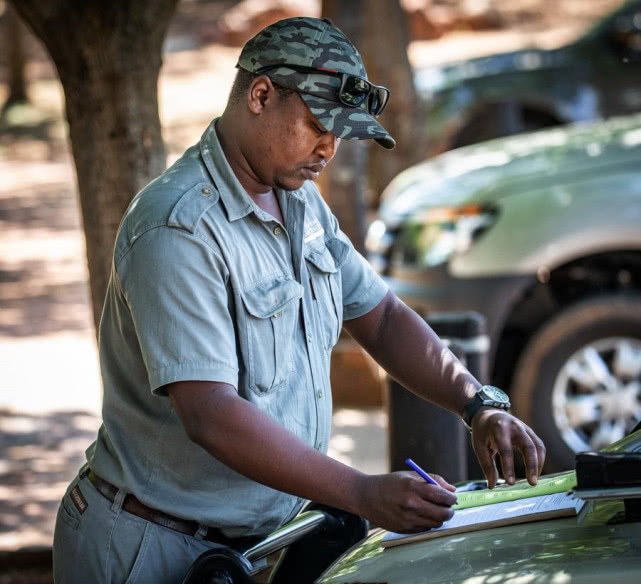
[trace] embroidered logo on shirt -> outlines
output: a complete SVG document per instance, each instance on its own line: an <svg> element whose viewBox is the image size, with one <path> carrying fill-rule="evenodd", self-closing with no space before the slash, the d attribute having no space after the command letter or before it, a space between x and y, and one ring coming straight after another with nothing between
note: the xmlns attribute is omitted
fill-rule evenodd
<svg viewBox="0 0 641 584"><path fill-rule="evenodd" d="M88 503L81 492L78 486L76 486L71 490L70 495L71 499L75 506L82 515L88 507Z"/></svg>
<svg viewBox="0 0 641 584"><path fill-rule="evenodd" d="M304 235L303 233L304 242L307 243L317 238L322 236L324 234L324 230L320 223L316 220L313 220L308 223L306 222L304 226Z"/></svg>

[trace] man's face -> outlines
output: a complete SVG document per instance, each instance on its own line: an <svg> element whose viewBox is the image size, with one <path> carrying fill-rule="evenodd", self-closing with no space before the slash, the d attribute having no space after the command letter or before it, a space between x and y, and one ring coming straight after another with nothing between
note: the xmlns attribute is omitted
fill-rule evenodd
<svg viewBox="0 0 641 584"><path fill-rule="evenodd" d="M260 127L256 145L253 168L263 184L288 190L295 190L301 187L306 180L314 180L333 157L340 141L334 134L325 130L304 103L298 94L281 96L273 87L272 99L267 103L260 121Z"/></svg>

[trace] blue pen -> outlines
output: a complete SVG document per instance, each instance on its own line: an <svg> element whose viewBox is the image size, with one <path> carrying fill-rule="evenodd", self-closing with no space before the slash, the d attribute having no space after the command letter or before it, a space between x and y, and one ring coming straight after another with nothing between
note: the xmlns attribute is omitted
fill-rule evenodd
<svg viewBox="0 0 641 584"><path fill-rule="evenodd" d="M437 482L426 472L419 466L410 458L407 458L405 462L411 468L421 476L425 480L429 483L433 485L439 486Z"/></svg>

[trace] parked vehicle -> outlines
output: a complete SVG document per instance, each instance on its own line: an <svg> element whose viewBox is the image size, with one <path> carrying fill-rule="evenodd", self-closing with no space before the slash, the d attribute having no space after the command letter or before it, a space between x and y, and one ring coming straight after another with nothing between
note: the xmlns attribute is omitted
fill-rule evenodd
<svg viewBox="0 0 641 584"><path fill-rule="evenodd" d="M636 474L636 487L594 489L591 494L585 490L576 492L577 497L588 499L578 517L559 518L491 528L435 538L396 547L383 548L380 543L386 532L378 529L334 563L317 582L321 584L361 583L426 584L447 582L452 584L511 583L529 582L599 584L606 582L621 584L635 584L641 581L641 519L639 500L641 469L641 430L626 438L619 453L626 450L627 478L634 482L632 475ZM600 473L596 479L607 482L612 479Z"/></svg>
<svg viewBox="0 0 641 584"><path fill-rule="evenodd" d="M638 72L641 61L641 0L628 0L574 42L554 50L529 49L483 57L417 71L416 84L419 95L426 101L425 131L428 138L428 152L430 156L447 150L497 137L578 121L586 121L641 111L641 77Z"/></svg>
<svg viewBox="0 0 641 584"><path fill-rule="evenodd" d="M515 413L534 428L547 445L547 472L571 468L577 451L595 450L620 438L641 420L641 114L597 122L567 126L495 140L451 151L400 173L384 192L377 219L370 226L366 243L371 260L399 296L421 314L472 309L486 316L491 344L489 381L509 391Z"/></svg>

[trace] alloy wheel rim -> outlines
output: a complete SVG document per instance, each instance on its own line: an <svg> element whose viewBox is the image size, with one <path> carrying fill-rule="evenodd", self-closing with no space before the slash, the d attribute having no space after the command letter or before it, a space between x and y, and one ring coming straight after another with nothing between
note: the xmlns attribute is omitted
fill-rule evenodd
<svg viewBox="0 0 641 584"><path fill-rule="evenodd" d="M599 449L621 438L641 420L641 339L629 337L610 337L595 341L584 346L571 355L559 372L553 386L552 405L554 422L564 442L575 452Z"/></svg>

